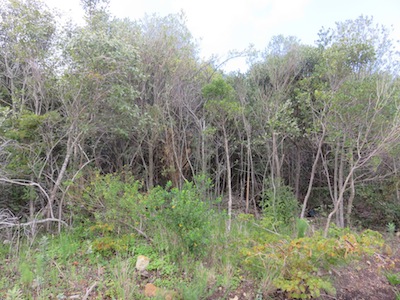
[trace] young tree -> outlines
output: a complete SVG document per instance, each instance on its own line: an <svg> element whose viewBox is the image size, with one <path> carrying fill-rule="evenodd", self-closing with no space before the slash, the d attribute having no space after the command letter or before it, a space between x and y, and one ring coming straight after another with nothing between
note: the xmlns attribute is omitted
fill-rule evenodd
<svg viewBox="0 0 400 300"><path fill-rule="evenodd" d="M334 208L328 217L325 232L327 236L330 220L336 214L337 225L344 227L344 208L346 193L349 188L351 192L347 210L349 222L356 181L366 177L369 173L368 168L375 159L386 153L393 145L397 143L400 136L399 117L399 109L396 97L398 87L395 83L385 60L391 56L390 42L387 38L387 32L373 26L372 20L361 17L357 20L338 23L336 29L331 29L320 33L324 60L321 66L320 73L326 84L326 88L320 92L323 107L328 107L324 121L324 125L326 129L325 150L321 155L329 189Z"/></svg>
<svg viewBox="0 0 400 300"><path fill-rule="evenodd" d="M216 127L216 129L222 133L223 145L225 154L226 172L227 176L226 181L228 196L228 223L227 228L229 232L231 230L232 208L233 200L231 166L231 148L230 141L232 133L230 130L230 122L238 120L236 119L241 115L242 108L238 102L234 99L234 91L231 85L230 85L221 77L216 77L210 84L203 86L203 95L206 100L205 108L208 114L210 122Z"/></svg>

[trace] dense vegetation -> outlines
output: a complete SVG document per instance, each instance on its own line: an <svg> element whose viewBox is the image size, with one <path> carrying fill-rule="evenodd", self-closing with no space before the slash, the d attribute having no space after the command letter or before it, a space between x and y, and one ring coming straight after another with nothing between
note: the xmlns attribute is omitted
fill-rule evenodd
<svg viewBox="0 0 400 300"><path fill-rule="evenodd" d="M248 72L224 74L217 60L201 61L197 43L187 28L182 15L148 16L140 20L116 19L109 15L104 1L82 1L86 23L80 26L65 22L38 0L8 0L1 3L0 11L0 234L7 243L0 247L0 260L21 252L20 260L1 268L0 296L21 297L28 295L42 299L76 293L72 285L96 283L98 299L136 299L141 295L133 277L141 280L130 261L140 254L152 257L151 271L157 271L161 286L178 289L184 299L208 298L219 285L228 290L238 286L244 277L252 278L258 295L265 295L279 288L292 298L317 296L323 291L333 294L334 288L317 271L367 253L383 245L382 237L371 230L354 234L347 227L367 228L373 226L387 227L393 234L400 225L400 179L399 175L400 99L399 60L388 30L367 17L337 23L335 28L321 29L315 46L304 45L295 37L275 36L263 51L241 53L251 62ZM313 231L305 219L308 214L322 216L324 223ZM74 265L74 270L64 269L64 265ZM71 277L69 285L61 279Z"/></svg>

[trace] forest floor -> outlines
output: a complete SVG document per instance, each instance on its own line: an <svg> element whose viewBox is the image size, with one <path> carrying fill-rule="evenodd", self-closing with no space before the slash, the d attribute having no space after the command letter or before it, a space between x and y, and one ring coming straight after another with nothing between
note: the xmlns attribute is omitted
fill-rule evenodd
<svg viewBox="0 0 400 300"><path fill-rule="evenodd" d="M176 266L169 263L152 250L148 245L138 245L135 251L152 257L154 266L143 274L134 269L135 258L128 255L103 257L93 252L88 252L90 241L85 239L80 240L73 234L59 236L49 237L44 236L37 239L37 245L22 249L17 256L3 247L3 261L0 255L0 299L21 299L25 300L60 299L167 299L172 300L199 299L216 300L220 299L233 300L284 300L289 299L285 293L275 288L268 279L256 282L244 271L235 275L234 270L227 268L215 273L215 265L203 264L200 270L187 265L188 270L207 275L207 281L201 282L204 277L181 273L174 271ZM384 246L372 254L356 258L322 271L315 274L318 278L329 278L337 292L328 294L321 290L321 297L312 299L327 300L400 300L400 236L386 234ZM172 296L146 298L146 288L149 285ZM232 273L228 281L221 280L230 272ZM257 294L261 289L263 294ZM119 294L122 289L124 294ZM241 269L241 263L237 266Z"/></svg>
<svg viewBox="0 0 400 300"><path fill-rule="evenodd" d="M382 251L382 253L376 253L370 257L366 256L359 260L353 262L349 265L338 267L329 271L329 274L336 290L336 296L326 294L316 299L323 300L396 300L400 299L400 281L395 285L391 284L388 279L388 274L400 274L400 237L392 237L386 239L387 245ZM251 282L243 281L239 288L235 291L233 291L226 295L223 290L216 291L212 296L206 299L212 300L223 299L235 300L246 299L258 299L255 288ZM277 291L268 299L279 300L284 300L289 299L282 293Z"/></svg>
<svg viewBox="0 0 400 300"><path fill-rule="evenodd" d="M333 278L334 284L337 292L336 299L345 300L389 300L396 299L396 292L399 293L400 285L392 286L387 278L388 274L400 273L400 255L399 238L389 240L386 249L380 253L376 253L371 257L365 257L361 260L350 264L335 271ZM322 299L333 299L330 297L322 297Z"/></svg>

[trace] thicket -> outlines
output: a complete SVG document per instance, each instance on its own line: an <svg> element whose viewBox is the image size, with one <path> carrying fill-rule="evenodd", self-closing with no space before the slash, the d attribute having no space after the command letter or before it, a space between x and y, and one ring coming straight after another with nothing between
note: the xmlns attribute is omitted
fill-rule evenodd
<svg viewBox="0 0 400 300"><path fill-rule="evenodd" d="M1 281L0 292L12 299L34 289L39 296L54 294L43 287L59 285L58 277L67 278L59 264L71 264L84 273L97 274L99 294L112 298L139 296L137 287L123 284L123 276L135 276L132 261L139 254L149 255L153 260L151 268L167 275L158 279L167 287L183 281L179 288L185 299L211 293L207 288L221 286L231 289L247 276L253 278L262 295L278 288L291 297L313 297L324 291L333 292L328 281L315 275L319 270L362 254L381 242L381 237L371 231L357 234L344 229L352 226L360 230L374 226L395 233L400 225L399 190L400 87L398 54L389 30L365 17L339 22L332 28L320 30L316 45L304 45L295 37L275 36L263 51L246 51L231 54L246 56L251 63L247 72L223 73L217 59L202 60L199 56L199 47L186 26L184 15L147 16L140 20L116 19L109 14L105 1L82 1L86 24L76 25L70 22L61 26L59 16L39 0L7 0L0 8L0 235L14 253L21 254L20 263L1 268L10 282ZM305 219L308 214L320 217L324 230L312 232ZM11 256L7 245L0 246L3 259ZM107 283L100 276L105 267ZM13 278L12 272L18 272L20 279ZM64 249L69 242L73 250ZM44 269L50 263L56 268Z"/></svg>
<svg viewBox="0 0 400 300"><path fill-rule="evenodd" d="M184 299L206 299L221 288L227 294L239 287L241 283L251 280L253 288L259 298L272 296L277 289L292 299L307 299L327 293L331 295L335 294L328 272L333 267L381 250L384 244L382 236L377 232L366 230L359 234L334 226L330 229L328 238L324 238L322 230L312 231L305 220L292 224L298 215L296 210L278 210L271 216L267 207L265 215L260 220L249 214L240 214L233 218L231 232L227 234L228 213L216 211L218 204L202 198L201 189L196 188L191 182L186 182L182 189L173 188L169 182L164 188L156 187L146 192L141 190L141 184L129 174L113 174L101 175L95 172L83 190L81 184L76 184L70 190L74 208L79 207L79 214L76 218L74 228L62 232L58 235L41 235L29 241L15 237L0 247L1 259L12 262L2 266L1 271L4 276L0 284L0 295L6 299L45 299L51 297L64 298L71 295L82 295L84 289L95 283L96 289L93 295L100 299L143 299L143 285L146 281L135 269L136 258L140 255L147 255L151 261L148 270L158 286L173 290ZM275 203L294 202L285 197L287 192L280 192ZM14 234L23 234L15 229Z"/></svg>

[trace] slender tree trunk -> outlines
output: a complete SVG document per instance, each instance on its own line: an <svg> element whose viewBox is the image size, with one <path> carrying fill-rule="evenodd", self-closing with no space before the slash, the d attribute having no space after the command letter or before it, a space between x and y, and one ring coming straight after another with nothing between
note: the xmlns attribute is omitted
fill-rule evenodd
<svg viewBox="0 0 400 300"><path fill-rule="evenodd" d="M250 182L251 174L250 157L249 150L248 148L247 163L247 173L246 190L246 208L245 212L248 213L249 211L250 192Z"/></svg>
<svg viewBox="0 0 400 300"><path fill-rule="evenodd" d="M327 220L324 232L324 237L327 237L331 220L334 215L337 214L339 207L340 202L342 202L343 201L344 193L346 189L345 187L349 184L350 179L353 175L355 168L353 167L350 171L343 184L343 188L341 188L338 194L338 198L336 203L335 203L333 211L329 214Z"/></svg>
<svg viewBox="0 0 400 300"><path fill-rule="evenodd" d="M205 175L207 174L207 163L205 151L205 139L206 139L205 135L205 131L206 127L205 120L202 120L201 125L201 157L202 163L201 161L202 170L202 174Z"/></svg>
<svg viewBox="0 0 400 300"><path fill-rule="evenodd" d="M301 160L302 154L301 156L300 148L296 142L296 153L295 172L295 176L294 180L295 192L296 199L300 199L300 187L301 169Z"/></svg>
<svg viewBox="0 0 400 300"><path fill-rule="evenodd" d="M48 218L50 218L54 219L54 213L52 208L56 198L56 196L61 184L68 165L71 157L73 153L73 149L74 143L72 136L73 132L71 132L69 135L67 143L66 156L65 154L64 160L59 173L52 189L50 192L49 198L49 202L47 208L48 209L45 209ZM70 130L74 131L75 129Z"/></svg>
<svg viewBox="0 0 400 300"><path fill-rule="evenodd" d="M353 206L353 202L355 197L355 188L354 175L353 175L350 180L350 194L347 205L346 220L346 226L350 227L351 225L351 215Z"/></svg>
<svg viewBox="0 0 400 300"><path fill-rule="evenodd" d="M323 131L318 144L317 154L316 154L312 168L308 187L307 192L304 198L300 218L304 218L307 207L308 201L311 194L312 189L315 175L318 164L319 158L321 156L322 152L322 147L325 136L325 127L323 127Z"/></svg>
<svg viewBox="0 0 400 300"><path fill-rule="evenodd" d="M339 141L337 141L335 150L334 165L333 184L333 198L332 200L335 208L338 202L338 186L339 178L338 180L339 174L339 150L340 146ZM336 219L336 223L338 226L339 222L339 219L338 214L335 215Z"/></svg>
<svg viewBox="0 0 400 300"><path fill-rule="evenodd" d="M223 126L223 132L224 144L226 160L227 174L227 179L228 199L228 222L227 229L229 233L231 229L232 213L232 205L233 201L231 181L231 170L230 159L229 144L225 126Z"/></svg>
<svg viewBox="0 0 400 300"><path fill-rule="evenodd" d="M278 187L280 183L281 175L279 153L278 155L277 135L274 131L272 134L272 144L273 150L272 148L273 157L272 164L274 172L274 177L276 178L272 178L272 179Z"/></svg>
<svg viewBox="0 0 400 300"><path fill-rule="evenodd" d="M340 191L341 191L343 195L346 189L346 186L343 186L344 163L344 146L342 146L340 158L339 173L339 180L338 184ZM340 228L344 228L344 197L339 203L339 209L337 214L339 223L337 224Z"/></svg>
<svg viewBox="0 0 400 300"><path fill-rule="evenodd" d="M148 158L148 189L150 189L154 187L154 147L152 142L149 143Z"/></svg>

